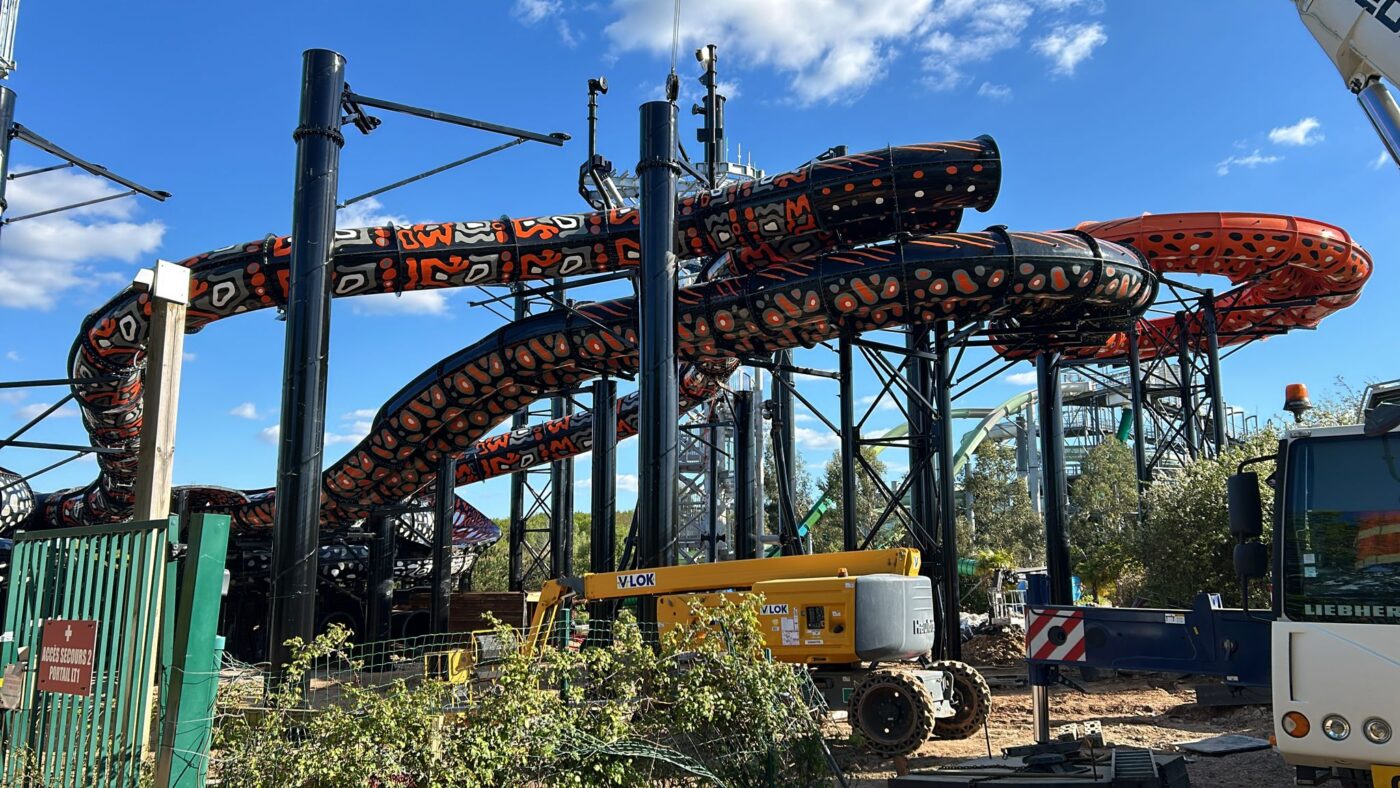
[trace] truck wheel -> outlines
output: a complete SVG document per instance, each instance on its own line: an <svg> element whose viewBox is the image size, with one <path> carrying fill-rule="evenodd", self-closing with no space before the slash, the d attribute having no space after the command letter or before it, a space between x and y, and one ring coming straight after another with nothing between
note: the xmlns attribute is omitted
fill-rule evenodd
<svg viewBox="0 0 1400 788"><path fill-rule="evenodd" d="M973 667L963 662L944 660L930 663L927 669L948 672L952 678L954 716L937 720L933 733L934 737L944 739L966 739L981 731L991 711L991 694L989 686L983 676Z"/></svg>
<svg viewBox="0 0 1400 788"><path fill-rule="evenodd" d="M1342 788L1372 788L1373 784L1371 772L1366 770L1342 769L1337 769L1337 773L1340 784Z"/></svg>
<svg viewBox="0 0 1400 788"><path fill-rule="evenodd" d="M920 680L907 672L891 669L878 669L868 673L856 686L849 701L849 719L853 728L864 736L867 749L878 755L892 757L913 752L929 738L934 729L933 698Z"/></svg>

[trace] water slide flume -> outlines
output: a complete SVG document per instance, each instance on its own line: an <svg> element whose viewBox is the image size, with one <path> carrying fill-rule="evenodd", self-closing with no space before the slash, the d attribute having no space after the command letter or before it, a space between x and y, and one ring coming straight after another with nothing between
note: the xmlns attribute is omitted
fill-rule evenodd
<svg viewBox="0 0 1400 788"><path fill-rule="evenodd" d="M1156 297L1156 278L1131 249L1073 234L990 232L934 235L855 251L837 252L679 290L677 301L677 353L683 360L702 362L810 345L836 336L844 327L859 332L945 319L970 320L994 317L998 324L1038 329L1095 345L1142 313ZM546 313L506 326L426 370L387 403L374 420L369 436L325 472L325 497L332 518L344 521L364 516L370 506L402 500L430 480L441 453L468 450L483 435L531 401L573 388L597 374L631 372L636 366L634 298L580 305L578 317L562 312Z"/></svg>
<svg viewBox="0 0 1400 788"><path fill-rule="evenodd" d="M963 208L987 209L995 200L1000 181L1000 163L994 142L986 139L904 146L813 162L794 171L681 200L677 206L677 246L686 255L728 254L728 269L742 274L806 255L878 241L903 233L927 233L956 229ZM501 283L594 273L636 265L639 253L635 210L338 231L332 253L333 295L340 297ZM116 383L84 386L75 392L94 445L124 450L99 456L99 477L86 487L37 496L35 507L17 489L7 496L0 529L116 522L130 515L140 428L148 297L130 287L87 317L70 355L70 374L76 378L118 376ZM285 304L290 247L285 236L217 250L182 261L192 272L188 330L196 331L218 319ZM221 508L269 494L201 486L190 489L198 502Z"/></svg>

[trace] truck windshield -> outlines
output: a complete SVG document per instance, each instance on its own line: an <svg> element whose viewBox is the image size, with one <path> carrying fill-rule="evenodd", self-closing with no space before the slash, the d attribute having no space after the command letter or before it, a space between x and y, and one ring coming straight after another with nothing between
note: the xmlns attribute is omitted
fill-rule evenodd
<svg viewBox="0 0 1400 788"><path fill-rule="evenodd" d="M1282 515L1284 614L1293 621L1345 621L1363 623L1400 623L1400 433L1380 437L1348 436L1297 439L1289 446Z"/></svg>

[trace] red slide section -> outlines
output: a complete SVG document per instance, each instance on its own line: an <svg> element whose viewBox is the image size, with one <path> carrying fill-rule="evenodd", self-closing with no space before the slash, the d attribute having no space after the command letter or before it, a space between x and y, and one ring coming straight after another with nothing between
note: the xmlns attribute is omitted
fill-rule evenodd
<svg viewBox="0 0 1400 788"><path fill-rule="evenodd" d="M1373 269L1372 257L1343 229L1323 222L1280 215L1237 213L1178 213L1079 224L1076 229L1102 239L1133 247L1143 254L1158 274L1219 274L1238 287L1215 297L1220 345L1226 346L1298 328L1314 329L1323 318L1355 302ZM1145 321L1139 327L1141 355L1148 358L1162 352L1176 353L1179 328L1171 316ZM1080 357L1119 358L1126 354L1127 334L1118 334L1098 349L1080 351ZM1201 320L1187 321L1193 334L1200 332Z"/></svg>

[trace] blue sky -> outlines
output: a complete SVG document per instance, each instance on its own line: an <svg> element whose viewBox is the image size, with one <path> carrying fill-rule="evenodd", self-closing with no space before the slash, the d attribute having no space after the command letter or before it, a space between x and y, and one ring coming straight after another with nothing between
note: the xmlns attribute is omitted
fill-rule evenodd
<svg viewBox="0 0 1400 788"><path fill-rule="evenodd" d="M1341 224L1373 252L1377 269L1360 302L1320 327L1246 348L1225 363L1225 391L1230 402L1266 417L1277 412L1285 383L1301 380L1325 390L1339 374L1353 383L1397 377L1393 305L1400 294L1395 216L1400 180L1351 95L1285 1L1140 3L1118 0L853 0L843 3L686 1L680 62L686 108L698 93L695 46L719 43L730 146L772 173L794 167L836 143L858 151L886 145L994 134L1006 162L1001 198L992 212L968 216L964 225L1048 229L1151 211L1236 210L1300 215ZM349 82L360 92L539 130L569 132L575 140L562 149L530 144L395 192L341 220L450 221L585 210L573 187L584 150L586 80L604 74L613 88L603 100L600 148L622 168L636 164L637 104L657 96L670 61L670 2L526 0L512 3L238 3L25 4L16 34L18 121L93 160L175 195L165 204L125 200L61 218L6 227L0 246L0 379L59 377L79 322L155 256L171 259L289 229L300 51L325 46L347 55ZM188 339L175 480L254 488L272 484L283 325L264 312L218 323ZM365 416L423 368L501 325L495 315L466 305L476 292L442 292L410 299L375 298L335 304L326 454L336 457L363 433ZM351 134L342 159L341 195L350 195L497 143L498 137L389 115L372 137ZM10 216L103 191L90 179L66 175L12 183ZM18 428L29 409L57 395L37 390L0 400L0 427ZM495 482L461 492L489 514L505 514L507 485ZM836 443L809 420L801 439L810 465L823 463ZM93 464L74 463L35 484L41 491L87 482ZM1004 377L967 396L968 405L992 405L1025 387ZM83 443L78 418L51 418L34 436ZM835 383L812 379L804 388L823 411L835 413ZM28 471L52 459L11 448L0 464ZM16 145L16 169L48 163L41 153ZM798 363L834 369L834 355L811 350ZM621 449L621 473L635 474L635 441ZM683 113L683 138L694 155L694 119ZM869 425L893 426L898 414L886 411ZM633 486L624 478L621 505L630 506Z"/></svg>

